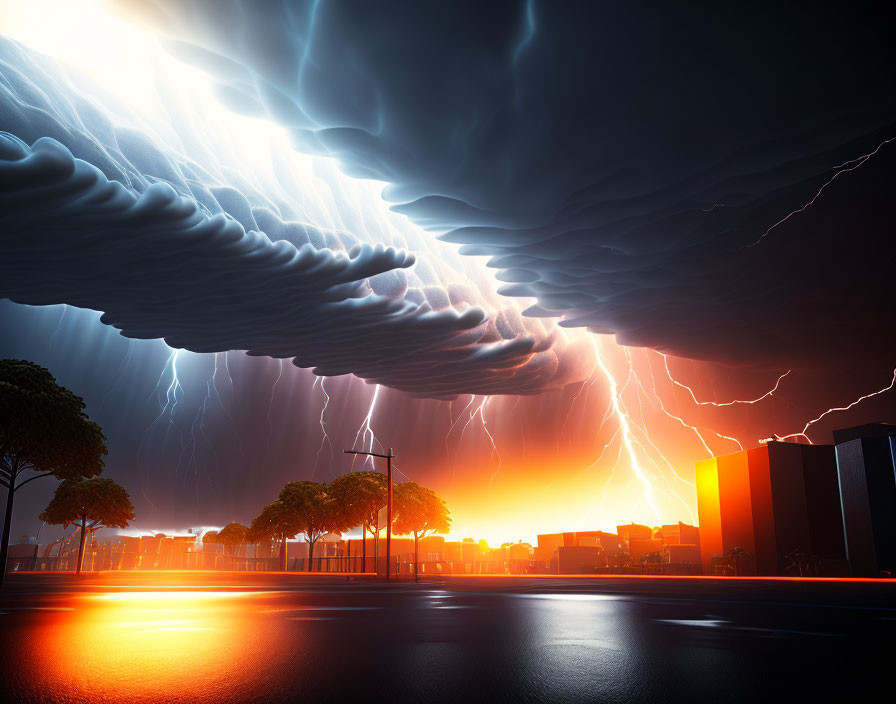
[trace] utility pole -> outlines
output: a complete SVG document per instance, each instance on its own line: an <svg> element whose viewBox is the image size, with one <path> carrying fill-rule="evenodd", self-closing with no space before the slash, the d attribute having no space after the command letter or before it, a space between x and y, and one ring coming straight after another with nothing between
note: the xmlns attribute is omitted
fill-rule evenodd
<svg viewBox="0 0 896 704"><path fill-rule="evenodd" d="M391 573L391 540L392 526L393 504L393 483L392 460L395 456L391 447L390 447L387 454L355 450L342 450L346 454L362 455L387 459L387 479L388 483L387 508L386 558L387 562L386 571L386 581L389 582Z"/></svg>

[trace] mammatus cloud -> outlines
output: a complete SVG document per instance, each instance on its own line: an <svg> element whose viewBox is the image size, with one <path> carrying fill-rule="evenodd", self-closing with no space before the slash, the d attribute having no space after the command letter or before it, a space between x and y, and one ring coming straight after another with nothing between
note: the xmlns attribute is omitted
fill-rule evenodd
<svg viewBox="0 0 896 704"><path fill-rule="evenodd" d="M472 5L271 1L260 8L239 2L155 3L118 3L169 37L168 50L216 78L220 99L235 112L274 120L288 128L296 149L338 157L346 173L388 181L384 194L401 211L468 254L487 256L509 296L537 298L528 315L561 317L561 325L615 333L623 344L648 346L677 355L725 362L829 366L847 359L892 359L891 274L896 248L891 188L896 138L896 94L885 70L896 59L881 7L832 4L805 8L765 2L742 7L566 4L530 1Z"/></svg>
<svg viewBox="0 0 896 704"><path fill-rule="evenodd" d="M425 395L452 395L467 387L470 393L500 392L513 377L513 390L538 391L544 379L529 358L550 346L509 327L507 340L488 327L483 310L461 303L456 309L444 293L408 292L401 285L376 293L368 280L387 273L399 282L401 270L414 264L413 256L387 247L360 245L348 253L272 240L222 215L209 216L166 184L153 184L139 195L82 161L53 139L40 139L31 147L9 136L0 136L0 242L5 256L0 266L1 294L17 302L39 306L60 302L104 312L101 320L135 339L164 338L171 346L204 353L244 348L251 355L295 358L295 363L324 375L353 374L375 382Z"/></svg>
<svg viewBox="0 0 896 704"><path fill-rule="evenodd" d="M164 338L169 345L198 352L245 350L250 354L287 358L322 375L354 374L364 379L422 396L451 397L460 394L533 394L583 377L582 369L564 362L547 333L509 308L488 317L480 306L476 288L458 283L440 284L431 264L417 277L414 255L394 247L363 242L349 232L333 232L282 217L279 205L257 197L250 187L228 188L191 161L165 152L141 132L117 126L81 96L61 92L48 67L7 41L0 93L0 127L37 139L31 146L11 134L0 135L0 245L4 254L0 270L0 296L31 305L66 303L103 312L102 320L134 339ZM99 165L76 158L63 142Z"/></svg>

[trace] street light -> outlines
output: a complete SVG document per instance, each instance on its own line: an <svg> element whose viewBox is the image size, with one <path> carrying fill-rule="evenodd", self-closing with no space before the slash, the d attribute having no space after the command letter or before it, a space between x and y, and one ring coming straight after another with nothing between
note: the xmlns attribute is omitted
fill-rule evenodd
<svg viewBox="0 0 896 704"><path fill-rule="evenodd" d="M388 484L387 517L386 556L387 560L386 581L390 581L391 563L391 543L392 521L393 499L393 480L392 467L393 449L390 447L387 454L355 450L342 450L346 454L362 455L387 459L387 476Z"/></svg>

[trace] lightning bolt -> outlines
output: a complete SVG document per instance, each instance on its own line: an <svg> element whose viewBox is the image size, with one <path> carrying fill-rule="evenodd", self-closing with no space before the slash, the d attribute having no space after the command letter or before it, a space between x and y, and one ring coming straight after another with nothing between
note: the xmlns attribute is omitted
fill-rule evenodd
<svg viewBox="0 0 896 704"><path fill-rule="evenodd" d="M799 433L793 433L782 437L781 440L799 437L803 437L811 444L813 444L811 439L806 434L809 428L821 420L829 414L848 410L868 399L875 396L888 392L896 386L896 369L894 369L892 381L887 386L875 391L862 396L856 399L846 406L841 407L829 408L815 418L807 422Z"/></svg>
<svg viewBox="0 0 896 704"><path fill-rule="evenodd" d="M456 419L453 420L445 437L446 455L448 451L448 440L452 432L463 415L471 407L475 400L475 396L471 394L470 400L466 406L461 410ZM471 412L467 425L471 419L472 421L472 414Z"/></svg>
<svg viewBox="0 0 896 704"><path fill-rule="evenodd" d="M366 437L370 438L366 451L370 452L374 451L374 443L382 447L376 439L375 435L371 427L372 418L374 413L380 390L380 385L376 383L374 393L367 413L355 436L352 447L356 447L359 437L361 440L361 450L365 449ZM362 464L369 464L372 470L374 466L373 458L367 455ZM354 467L355 458L358 456L353 454L352 467Z"/></svg>
<svg viewBox="0 0 896 704"><path fill-rule="evenodd" d="M170 354L160 374L159 379L152 393L158 399L161 409L159 414L150 425L147 432L151 430L160 419L167 414L169 419L169 427L173 422L177 406L184 394L184 390L179 379L177 368L177 362L181 349L173 349ZM164 405L160 394L160 390L164 382L165 376L170 373L170 381L164 393Z"/></svg>
<svg viewBox="0 0 896 704"><path fill-rule="evenodd" d="M461 440L467 429L478 416L480 420L483 430L491 445L492 450L489 456L489 464L493 457L497 456L498 460L498 464L490 478L490 487L502 464L502 459L494 437L488 427L487 419L485 417L485 410L491 397L487 396L483 396L477 407L473 410L469 410L475 401L477 397L474 395L452 424L446 436L446 450L448 436L465 412L468 412L468 417L461 431Z"/></svg>
<svg viewBox="0 0 896 704"><path fill-rule="evenodd" d="M67 312L69 306L62 304L62 312L58 320L54 331L51 335L49 341L49 346L52 348L54 340L60 331L63 322Z"/></svg>
<svg viewBox="0 0 896 704"><path fill-rule="evenodd" d="M314 383L316 386L319 380L319 386L323 394L324 398L319 418L319 423L321 430L321 442L316 454L314 468L312 474L312 479L316 473L321 453L324 448L325 444L329 444L331 463L334 452L333 446L327 432L325 415L330 401L330 397L325 388L325 377L317 377Z"/></svg>
<svg viewBox="0 0 896 704"><path fill-rule="evenodd" d="M622 443L626 450L631 468L637 478L642 485L644 499L655 515L657 522L661 521L659 511L654 502L652 489L650 481L640 463L634 447L634 440L628 416L623 407L616 379L604 361L600 351L600 346L596 336L592 336L592 343L595 353L598 366L605 377L609 386L613 411L616 417L621 431Z"/></svg>
<svg viewBox="0 0 896 704"><path fill-rule="evenodd" d="M705 438L697 426L689 424L680 417L670 412L666 407L661 397L656 388L656 381L651 364L650 368L653 390L653 397L657 402L663 414L693 432L699 440L710 457L714 456L715 454L708 444ZM727 440L737 445L740 450L744 449L742 443L736 438L719 433L716 431L710 431L720 439Z"/></svg>
<svg viewBox="0 0 896 704"><path fill-rule="evenodd" d="M742 248L751 248L756 246L775 229L787 221L792 217L804 211L813 205L821 195L823 191L837 179L842 174L854 171L866 163L869 159L875 155L887 144L893 141L896 137L882 141L872 152L855 158L836 166L832 167L835 172L833 176L820 187L812 198L801 207L789 213L767 229L758 240Z"/></svg>
<svg viewBox="0 0 896 704"><path fill-rule="evenodd" d="M468 418L461 431L460 438L462 440L468 427L469 427L478 412L479 408L469 411ZM476 396L472 396L470 404L463 410L467 411L475 400ZM483 401L480 402L480 407L485 398L483 397Z"/></svg>
<svg viewBox="0 0 896 704"><path fill-rule="evenodd" d="M486 397L479 407L478 411L482 424L483 429L491 444L492 448L489 458L489 463L494 455L498 457L498 463L490 479L489 485L491 486L501 467L502 459L497 447L495 440L492 434L489 430L485 416L485 408L488 402L493 397Z"/></svg>
<svg viewBox="0 0 896 704"><path fill-rule="evenodd" d="M168 424L166 428L166 437L171 428L178 403L184 392L179 379L177 369L177 360L181 349L172 349L160 374L157 382L149 398L155 397L161 408L160 412L147 428L138 447L138 462L143 465L142 456L150 434L158 422L168 414ZM152 513L155 506L146 493L145 487L148 477L144 466L141 489L141 493L150 504ZM170 375L170 379L164 393L164 405L162 401L161 390L165 383L165 378Z"/></svg>
<svg viewBox="0 0 896 704"><path fill-rule="evenodd" d="M623 392L631 379L635 379L635 392L639 408L640 424L635 427L636 431L635 440L639 448L643 451L644 455L655 468L660 475L663 471L659 463L654 459L653 454L657 455L660 459L671 472L674 478L692 488L696 488L696 483L688 480L680 475L673 464L652 439L648 429L642 401L642 396L649 399L649 394L639 375L635 374L635 367L631 352L628 348L623 348L624 355L629 366L629 374ZM693 524L697 521L690 504L673 487L666 490L658 486L659 491L678 500L685 508ZM643 437L643 441L637 439L637 433ZM662 399L656 398L660 403ZM698 437L703 438L698 432Z"/></svg>
<svg viewBox="0 0 896 704"><path fill-rule="evenodd" d="M268 406L267 416L268 426L268 433L267 437L265 459L270 455L270 445L273 431L272 414L272 409L277 386L281 379L283 372L283 359L279 359L279 368L277 376L272 386Z"/></svg>
<svg viewBox="0 0 896 704"><path fill-rule="evenodd" d="M789 370L780 375L772 388L757 398L748 400L736 399L727 402L699 401L696 396L692 388L680 382L673 377L669 366L668 355L661 353L657 353L662 356L667 377L672 384L687 391L695 405L702 406L711 406L720 408L739 404L750 405L755 404L773 395L778 389L782 380L790 374L792 370Z"/></svg>

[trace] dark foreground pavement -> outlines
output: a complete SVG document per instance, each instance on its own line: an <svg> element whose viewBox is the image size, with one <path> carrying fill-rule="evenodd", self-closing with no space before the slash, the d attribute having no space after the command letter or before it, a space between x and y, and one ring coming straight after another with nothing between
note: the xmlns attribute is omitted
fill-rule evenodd
<svg viewBox="0 0 896 704"><path fill-rule="evenodd" d="M0 596L0 698L3 702L276 702L355 701L361 702L586 701L627 702L658 701L727 702L862 700L892 695L896 646L896 586L891 582L621 578L580 579L454 578L436 582L386 584L369 579L252 573L128 572L86 576L13 574Z"/></svg>

